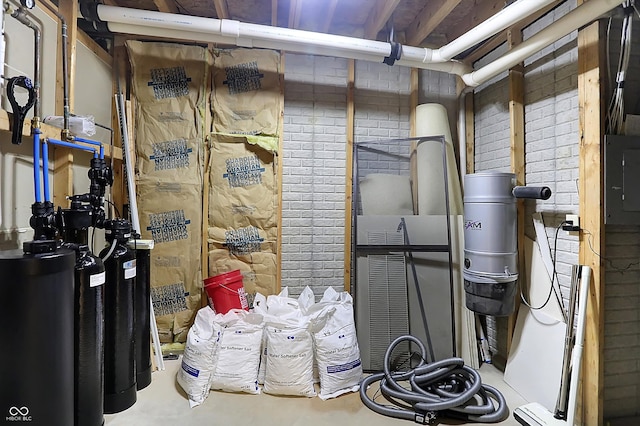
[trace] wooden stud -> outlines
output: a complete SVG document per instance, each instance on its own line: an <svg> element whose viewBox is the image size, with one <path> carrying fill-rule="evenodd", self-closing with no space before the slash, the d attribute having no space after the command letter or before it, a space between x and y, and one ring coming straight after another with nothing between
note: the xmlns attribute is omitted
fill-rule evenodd
<svg viewBox="0 0 640 426"><path fill-rule="evenodd" d="M335 12L337 6L338 0L330 0L327 6L327 9L323 24L321 26L319 31L323 32L328 33L332 23Z"/></svg>
<svg viewBox="0 0 640 426"><path fill-rule="evenodd" d="M126 48L124 44L125 38L121 36L115 36L114 41L112 68L113 84L113 93L118 93L118 82L120 82L120 86L126 98L126 87L127 57ZM112 197L112 202L121 214L123 211L123 207L127 202L126 182L124 177L123 162L114 163L114 182L111 189ZM118 116L114 98L112 105L112 127L114 130L114 146L121 150L121 144L122 136L120 132L119 118Z"/></svg>
<svg viewBox="0 0 640 426"><path fill-rule="evenodd" d="M216 12L218 19L229 19L230 15L229 16L228 6L226 0L213 0L214 2Z"/></svg>
<svg viewBox="0 0 640 426"><path fill-rule="evenodd" d="M300 23L302 7L302 0L290 0L289 14L288 23L288 28L298 28Z"/></svg>
<svg viewBox="0 0 640 426"><path fill-rule="evenodd" d="M347 99L347 107L346 142L345 176L346 180L345 189L345 237L344 250L345 254L344 261L344 288L346 292L351 292L352 246L352 232L353 228L352 217L352 208L353 201L352 197L353 189L353 158L354 136L355 100L355 59L348 60L347 89L346 97Z"/></svg>
<svg viewBox="0 0 640 426"><path fill-rule="evenodd" d="M589 234L581 231L579 243L579 262L583 265L590 266L592 270L591 285L587 306L587 314L582 369L582 404L584 415L581 424L588 426L603 425L604 355L604 270L601 259L597 253L604 253L604 241L605 233L603 211L603 154L602 135L604 131L604 90L603 77L606 67L604 49L603 25L597 21L578 31L578 92L579 114L579 212L583 229L589 230Z"/></svg>
<svg viewBox="0 0 640 426"><path fill-rule="evenodd" d="M271 25L274 26L278 26L278 0L272 0L271 21Z"/></svg>
<svg viewBox="0 0 640 426"><path fill-rule="evenodd" d="M474 100L474 92L471 92L466 95L465 102L465 118L466 122L465 126L466 132L466 174L475 173L475 123Z"/></svg>
<svg viewBox="0 0 640 426"><path fill-rule="evenodd" d="M179 13L178 7L174 1L164 0L153 0L153 2L158 10L158 11L166 13L172 13L176 14Z"/></svg>
<svg viewBox="0 0 640 426"><path fill-rule="evenodd" d="M90 37L82 30L78 30L77 36L77 40L85 46L98 57L102 61L110 66L112 62L112 55L103 48Z"/></svg>
<svg viewBox="0 0 640 426"><path fill-rule="evenodd" d="M74 157L73 152L70 148L55 147L53 151L54 164L53 179L53 205L68 208L69 202L67 197L73 193L73 163ZM69 112L72 113L74 109L74 87L76 68L76 55L77 23L78 13L77 0L60 0L58 12L65 18L67 26L68 72L68 92ZM62 49L58 49L56 76L56 100L55 107L56 115L63 115L64 108L63 73L63 66ZM59 33L58 38L58 46L62 46L63 39Z"/></svg>
<svg viewBox="0 0 640 426"><path fill-rule="evenodd" d="M280 77L280 105L278 129L278 151L275 158L277 162L277 167L276 171L277 175L277 187L278 193L277 198L278 208L276 209L277 215L277 249L276 262L277 266L276 287L276 292L279 293L281 289L282 275L282 213L283 197L282 192L283 170L283 155L284 151L283 147L284 119L284 111L285 65L285 52L280 52L281 57L279 79Z"/></svg>
<svg viewBox="0 0 640 426"><path fill-rule="evenodd" d="M364 38L375 39L379 31L383 29L387 22L391 17L399 2L399 0L378 0L376 4L372 8L364 26Z"/></svg>
<svg viewBox="0 0 640 426"><path fill-rule="evenodd" d="M406 31L406 39L408 45L417 46L442 22L462 0L434 0L425 3L426 5L417 17L411 22Z"/></svg>
<svg viewBox="0 0 640 426"><path fill-rule="evenodd" d="M509 106L510 128L510 142L511 172L515 174L517 185L525 185L525 175L524 104L524 77L521 63L509 70L508 80L509 84ZM517 202L517 226L518 234L517 239L519 258L519 270L524 271L524 222L525 211L524 200L520 199ZM509 316L507 330L507 354L510 352L520 299L516 297L514 314ZM510 50L522 42L522 31L518 28L514 28L508 31L508 42Z"/></svg>

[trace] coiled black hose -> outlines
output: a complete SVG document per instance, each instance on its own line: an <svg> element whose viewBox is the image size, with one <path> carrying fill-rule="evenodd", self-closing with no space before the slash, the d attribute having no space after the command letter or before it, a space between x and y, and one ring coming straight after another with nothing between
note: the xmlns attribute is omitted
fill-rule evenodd
<svg viewBox="0 0 640 426"><path fill-rule="evenodd" d="M395 339L385 353L383 371L365 378L360 385L360 397L365 406L377 413L386 416L414 421L423 424L429 424L439 416L485 423L495 423L505 420L510 413L504 397L497 389L482 383L479 372L465 365L461 358L452 358L427 364L423 361L427 358L425 345L414 336L406 335ZM414 369L407 371L390 371L391 354L398 344L407 340L417 345L421 353L421 361ZM387 401L396 406L382 405L373 401L367 394L367 387L380 380L380 391ZM407 382L402 386L399 382Z"/></svg>

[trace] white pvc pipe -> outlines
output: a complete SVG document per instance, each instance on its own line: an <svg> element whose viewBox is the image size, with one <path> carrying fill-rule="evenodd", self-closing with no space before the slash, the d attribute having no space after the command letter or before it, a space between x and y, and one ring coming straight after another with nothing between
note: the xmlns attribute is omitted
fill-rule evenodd
<svg viewBox="0 0 640 426"><path fill-rule="evenodd" d="M501 10L466 33L456 39L434 51L430 61L437 62L449 61L457 55L467 50L534 13L556 2L558 0L518 0Z"/></svg>
<svg viewBox="0 0 640 426"><path fill-rule="evenodd" d="M310 44L287 43L261 39L239 39L222 36L216 34L160 28L156 27L111 22L107 24L110 31L120 33L188 40L254 48L262 48L279 50L312 55L319 55L377 62L382 62L383 57L354 51L345 51L336 47L332 48ZM441 63L432 63L412 62L402 59L396 62L401 65L443 72L461 76L472 71L471 67L461 62L454 61ZM418 48L411 48L422 50Z"/></svg>
<svg viewBox="0 0 640 426"><path fill-rule="evenodd" d="M581 266L581 277L578 306L577 323L574 347L572 352L571 369L571 377L569 389L570 394L568 402L566 425L574 425L577 402L579 379L581 373L582 355L585 335L586 321L586 316L588 295L590 290L591 268L588 266Z"/></svg>
<svg viewBox="0 0 640 426"><path fill-rule="evenodd" d="M462 78L466 85L475 87L485 82L504 71L510 68L564 36L596 19L603 14L621 4L623 0L592 0L584 3L551 24L525 41L519 44L501 57L479 69L468 74L463 75Z"/></svg>

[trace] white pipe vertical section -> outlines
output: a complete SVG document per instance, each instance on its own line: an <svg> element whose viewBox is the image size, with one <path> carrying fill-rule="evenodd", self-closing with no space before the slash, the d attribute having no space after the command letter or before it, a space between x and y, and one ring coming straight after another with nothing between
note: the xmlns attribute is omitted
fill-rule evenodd
<svg viewBox="0 0 640 426"><path fill-rule="evenodd" d="M469 86L476 87L521 62L528 57L548 46L562 37L591 22L615 7L621 4L623 0L593 0L584 3L551 24L525 41L521 43L499 58L477 70L462 76L463 81Z"/></svg>
<svg viewBox="0 0 640 426"><path fill-rule="evenodd" d="M591 276L591 268L588 266L581 266L581 278L579 294L577 321L576 333L574 347L572 352L571 367L571 377L569 389L570 393L567 410L567 416L566 425L574 425L577 402L579 379L581 374L582 356L585 335L587 302L589 291Z"/></svg>

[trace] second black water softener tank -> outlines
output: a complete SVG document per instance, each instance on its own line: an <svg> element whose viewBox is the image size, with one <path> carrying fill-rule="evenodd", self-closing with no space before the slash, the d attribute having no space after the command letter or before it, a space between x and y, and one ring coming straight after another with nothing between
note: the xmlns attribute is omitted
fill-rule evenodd
<svg viewBox="0 0 640 426"><path fill-rule="evenodd" d="M103 261L92 254L87 245L78 245L76 250L77 256L75 268L75 319L75 426L100 426L104 424L103 408L104 394L104 293L106 276Z"/></svg>
<svg viewBox="0 0 640 426"><path fill-rule="evenodd" d="M73 424L74 397L73 392L74 363L73 324L73 276L75 257L74 251L55 249L55 242L51 251L40 253L20 250L0 251L0 341L6 345L0 352L0 419L6 420L6 424L26 424L34 426L68 426ZM37 248L37 241L32 247Z"/></svg>
<svg viewBox="0 0 640 426"><path fill-rule="evenodd" d="M131 234L131 227L128 221L120 219L105 222L105 233L108 246L99 255L104 261L106 274L105 295L105 381L104 412L108 414L122 411L132 406L136 401L135 337L135 324L134 295L136 276L136 265L135 252L126 246Z"/></svg>

